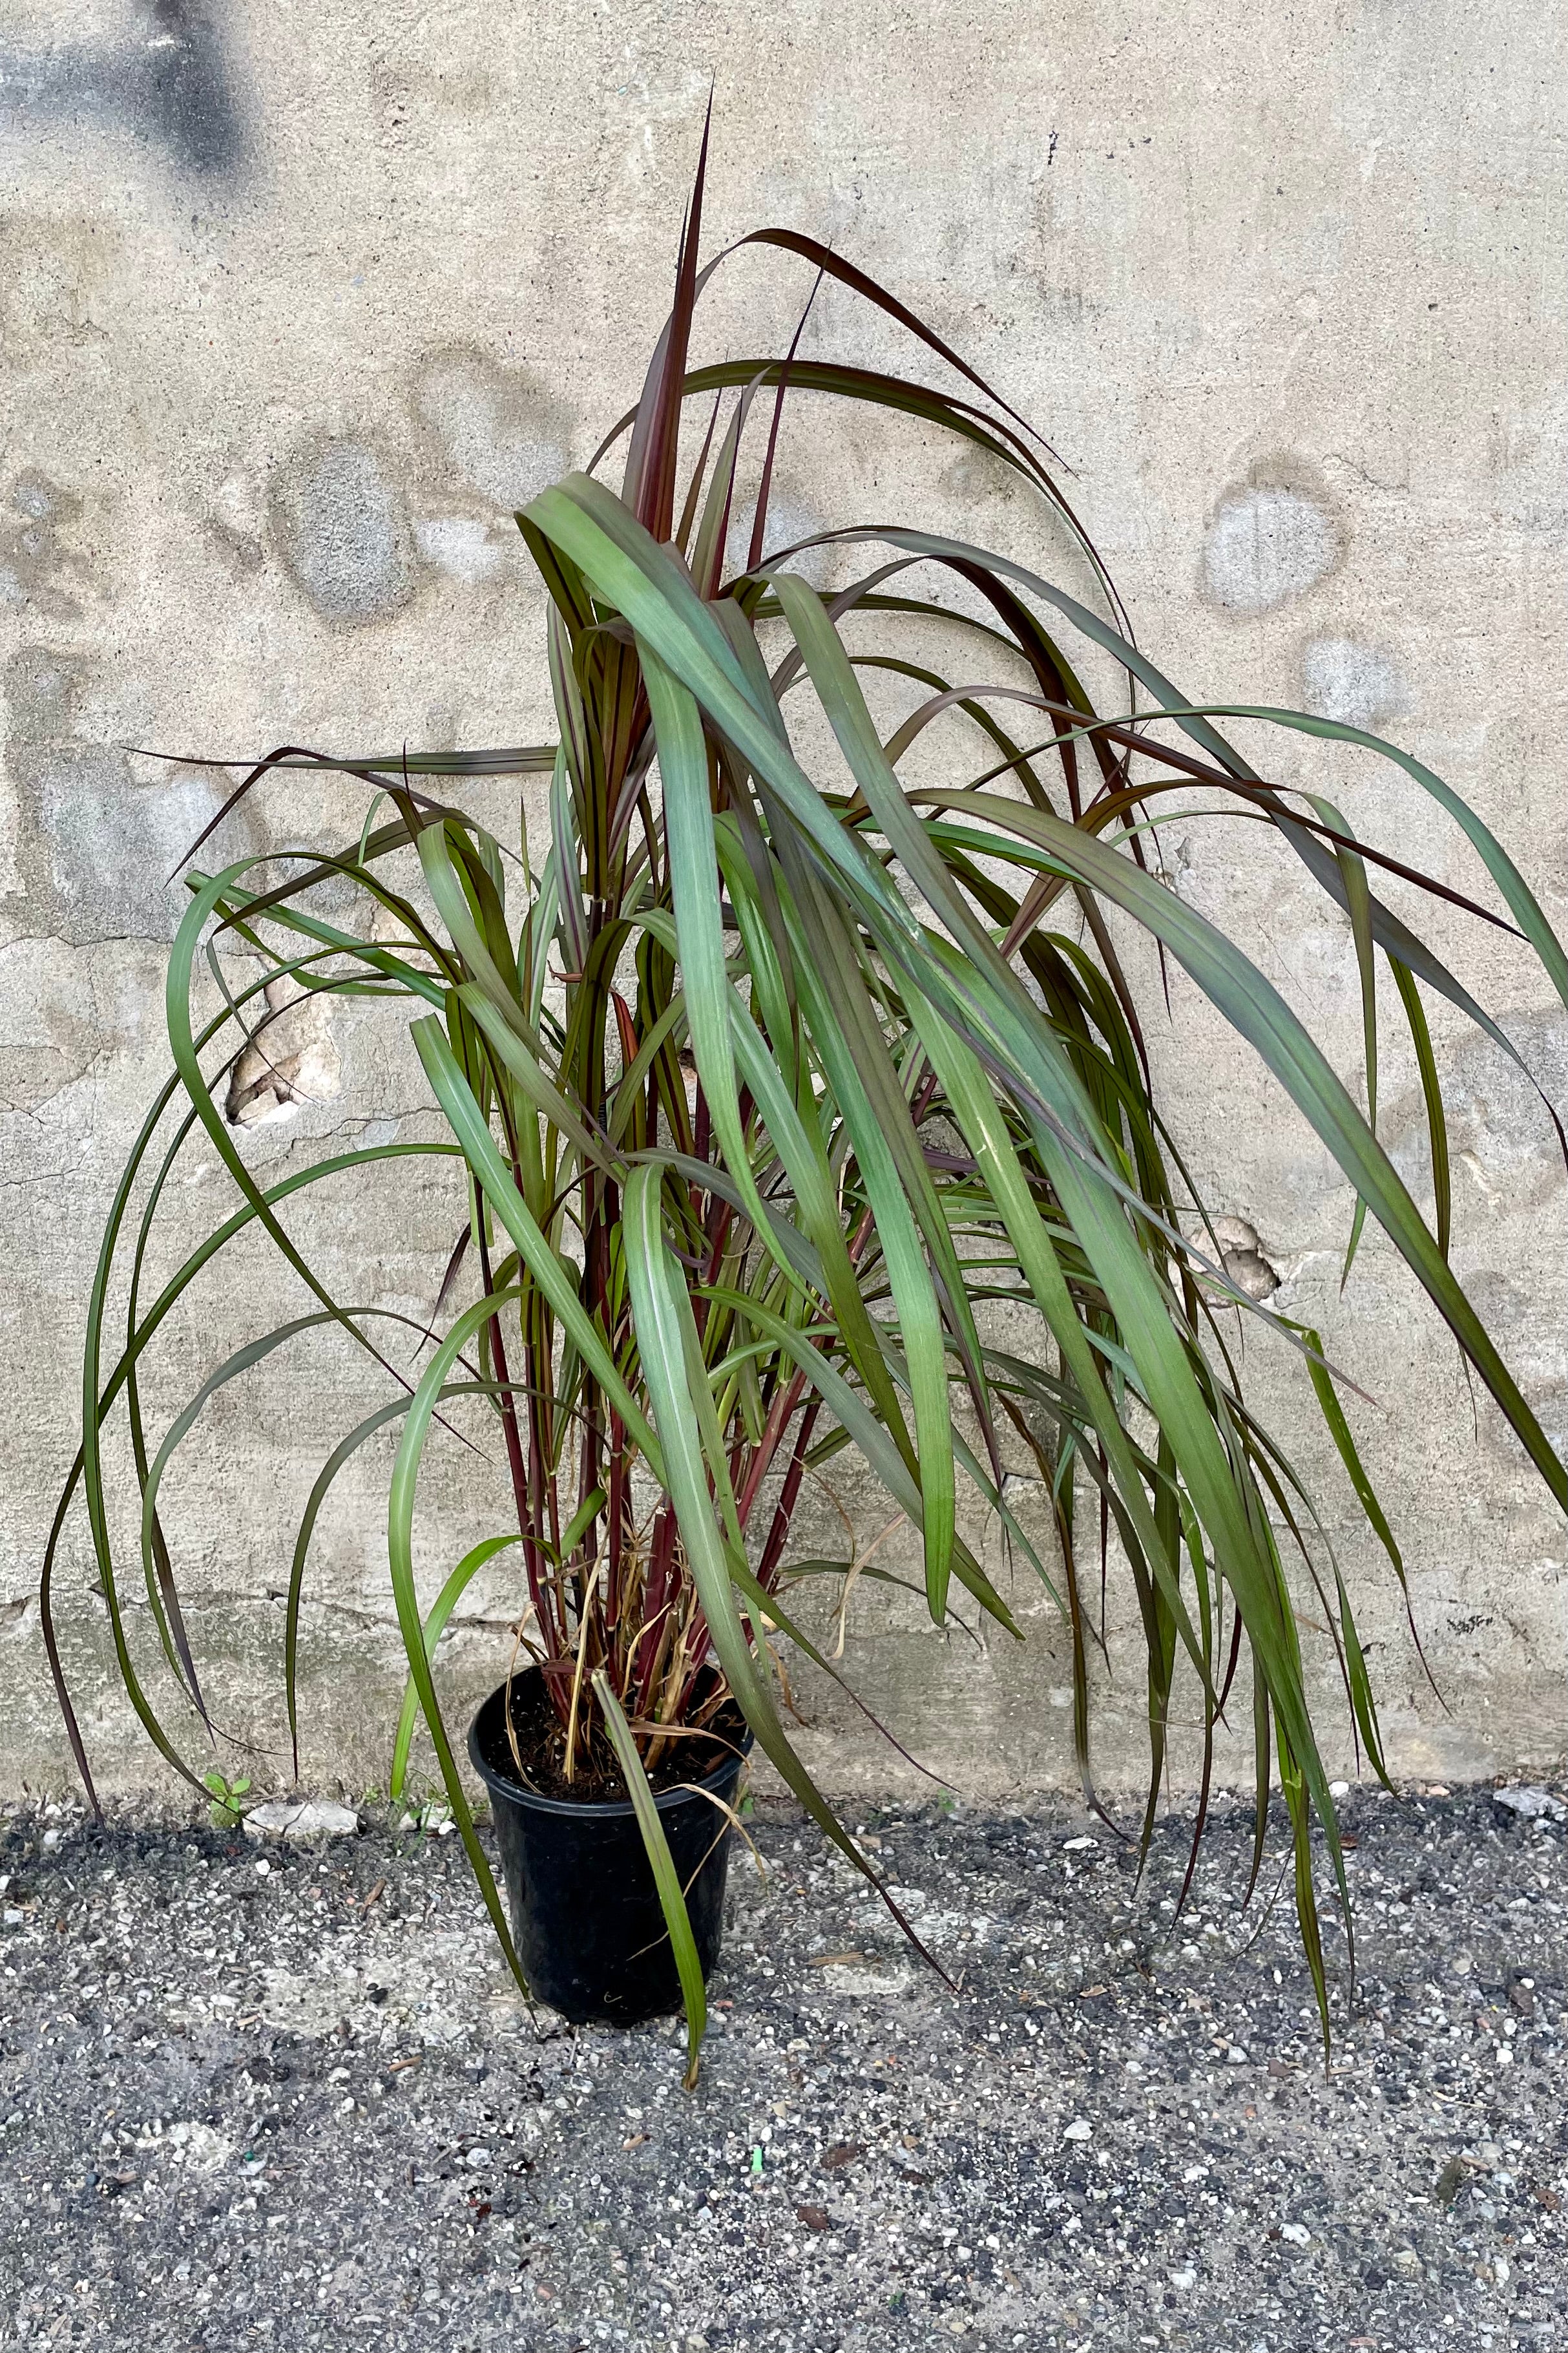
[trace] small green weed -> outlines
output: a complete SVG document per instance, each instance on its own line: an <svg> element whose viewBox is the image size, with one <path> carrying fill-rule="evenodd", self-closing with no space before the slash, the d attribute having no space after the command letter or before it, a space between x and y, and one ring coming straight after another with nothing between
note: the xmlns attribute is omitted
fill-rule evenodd
<svg viewBox="0 0 1568 2353"><path fill-rule="evenodd" d="M242 1776L230 1782L220 1769L215 1767L204 1776L204 1786L212 1795L213 1801L207 1811L212 1828L222 1830L234 1828L241 1817L239 1800L248 1793L252 1786L250 1778Z"/></svg>

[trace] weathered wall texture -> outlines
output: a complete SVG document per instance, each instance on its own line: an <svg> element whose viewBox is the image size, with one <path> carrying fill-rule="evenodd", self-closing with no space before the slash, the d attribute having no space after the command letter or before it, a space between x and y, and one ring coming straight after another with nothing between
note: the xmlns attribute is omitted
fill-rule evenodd
<svg viewBox="0 0 1568 2353"><path fill-rule="evenodd" d="M546 727L542 613L510 515L631 399L661 313L710 73L719 76L710 236L776 220L823 235L909 298L1045 428L1155 655L1198 695L1305 706L1394 733L1476 801L1565 928L1564 19L1525 3L1230 7L1174 0L828 7L479 0L0 1L0 1125L5 1505L0 1529L0 1784L67 1778L33 1596L52 1503L73 1449L84 1301L115 1174L161 1071L161 964L180 902L163 878L226 788L221 772L130 755L124 744L237 756L287 739L342 749L534 741ZM1564 1529L1375 1236L1339 1299L1348 1191L1277 1092L1177 977L1169 1023L1143 960L1168 1113L1215 1207L1253 1225L1290 1312L1323 1324L1332 1355L1382 1401L1355 1419L1407 1550L1413 1606L1443 1702L1426 1685L1393 1588L1325 1460L1299 1371L1253 1345L1258 1396L1315 1477L1362 1610L1401 1769L1457 1775L1559 1756L1564 1745ZM170 1492L176 1557L218 1715L259 1740L258 1780L283 1773L277 1659L292 1522L322 1454L374 1387L323 1341L212 1408ZM1559 1446L1568 1440L1564 1180L1544 1113L1497 1054L1437 1018L1458 1165L1457 1261ZM868 1698L964 1789L1000 1794L1070 1778L1063 1645L1048 1604L1031 1603L1027 1653L936 1636L862 1585L847 1653ZM306 1614L306 1776L382 1781L398 1656L384 1573L382 1454L352 1472L320 1530ZM1360 1037L1349 932L1254 833L1194 823L1170 844L1176 887L1238 929L1360 1081ZM426 1094L398 1025L367 1006L290 1039L292 1097L263 1083L239 1112L254 1166L275 1175L330 1147L427 1133ZM820 418L788 438L782 491L789 518L936 516L1080 579L1038 513L978 466L880 426L819 474ZM342 1191L298 1221L343 1297L427 1306L457 1220L449 1178L419 1163L368 1205ZM261 1251L237 1251L175 1322L146 1389L156 1426L246 1332L298 1310L299 1293ZM65 1649L105 1783L150 1788L162 1772L116 1692L79 1527L63 1557ZM1435 922L1565 1110L1568 1034L1542 977L1497 934ZM1373 838L1471 881L1455 841L1391 769L1298 751L1289 771L1341 795ZM746 259L708 320L712 352L777 347L805 288L804 271ZM351 795L294 786L225 828L224 852L358 828ZM423 1536L432 1575L485 1525L498 1496L451 1451L433 1472ZM812 1685L807 1746L829 1784L867 1786L903 1767ZM448 1655L455 1695L496 1678L511 1599L500 1580L470 1601ZM1113 1782L1135 1767L1139 1684L1114 1598L1100 1767ZM1415 1078L1390 1027L1384 1132L1424 1187ZM810 335L883 362L916 359L830 290ZM193 1228L219 1215L226 1180L195 1150L174 1199Z"/></svg>

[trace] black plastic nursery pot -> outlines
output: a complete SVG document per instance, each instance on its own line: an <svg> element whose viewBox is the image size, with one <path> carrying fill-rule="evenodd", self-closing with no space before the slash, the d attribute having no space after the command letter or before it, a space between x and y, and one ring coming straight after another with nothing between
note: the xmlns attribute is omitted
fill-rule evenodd
<svg viewBox="0 0 1568 2353"><path fill-rule="evenodd" d="M582 1801L533 1792L517 1780L507 1733L508 1686L502 1685L481 1704L468 1730L468 1758L489 1793L515 1944L531 1992L572 2021L629 2024L683 2007L679 1977L647 1850L630 1800ZM686 1901L705 1979L721 1953L731 1825L712 1799L731 1805L744 1756L732 1748L693 1787L660 1791L655 1800ZM533 1668L512 1680L514 1711L544 1703L541 1677Z"/></svg>

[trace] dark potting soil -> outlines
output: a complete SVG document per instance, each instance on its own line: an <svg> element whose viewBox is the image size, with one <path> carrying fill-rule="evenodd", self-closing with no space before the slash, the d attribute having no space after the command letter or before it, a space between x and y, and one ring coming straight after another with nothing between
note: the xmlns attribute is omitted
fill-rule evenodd
<svg viewBox="0 0 1568 2353"><path fill-rule="evenodd" d="M510 1712L518 1746L515 1757L500 1718L488 1724L481 1749L486 1765L500 1778L542 1795L586 1803L625 1801L628 1795L624 1776L602 1732L585 1751L580 1716L573 1779L565 1774L566 1730L546 1698L540 1676L531 1673L515 1678L510 1687ZM705 1778L744 1743L747 1729L742 1710L728 1697L713 1717L700 1730L679 1731L648 1770L656 1792Z"/></svg>

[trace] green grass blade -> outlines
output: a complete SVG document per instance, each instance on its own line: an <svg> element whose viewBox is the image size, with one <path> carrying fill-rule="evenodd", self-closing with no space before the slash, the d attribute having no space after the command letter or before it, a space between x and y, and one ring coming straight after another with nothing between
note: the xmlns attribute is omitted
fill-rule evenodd
<svg viewBox="0 0 1568 2353"><path fill-rule="evenodd" d="M780 1725L769 1689L736 1608L732 1579L746 1575L745 1563L728 1551L716 1517L700 1435L702 1402L692 1385L693 1358L700 1362L687 1282L666 1244L659 1212L660 1171L638 1166L627 1185L625 1207L627 1265L642 1363L664 1452L664 1487L674 1504L689 1563L725 1679L763 1751L812 1818L853 1864L880 1890L880 1883L794 1752Z"/></svg>
<svg viewBox="0 0 1568 2353"><path fill-rule="evenodd" d="M608 1350L606 1341L582 1303L574 1275L551 1246L523 1201L438 1023L428 1016L413 1025L413 1034L426 1071L475 1177L539 1287L624 1420L628 1433L658 1479L659 1444Z"/></svg>
<svg viewBox="0 0 1568 2353"><path fill-rule="evenodd" d="M1445 1261L1448 1259L1451 1235L1452 1193L1445 1107L1430 1033L1416 979L1407 966L1391 955L1389 961L1405 1014L1415 1050L1427 1123L1429 1151L1434 1194L1434 1224L1437 1247Z"/></svg>
<svg viewBox="0 0 1568 2353"><path fill-rule="evenodd" d="M1142 922L1176 957L1236 1029L1254 1046L1333 1155L1448 1323L1561 1506L1568 1510L1568 1477L1394 1169L1325 1058L1283 998L1236 947L1201 915L1113 850L1038 811L996 800L984 812L1051 849L1064 867Z"/></svg>
<svg viewBox="0 0 1568 2353"><path fill-rule="evenodd" d="M1308 1366L1314 1391L1324 1420L1363 1513L1392 1563L1402 1589L1407 1589L1407 1578L1402 1554L1357 1450L1323 1356L1322 1341L1316 1330L1304 1325L1300 1328L1309 1348Z"/></svg>
<svg viewBox="0 0 1568 2353"><path fill-rule="evenodd" d="M407 1411L388 1493L388 1555L395 1602L412 1682L434 1747L451 1810L490 1920L517 1983L527 1997L528 1988L487 1856L481 1846L435 1690L415 1582L412 1549L413 1521L420 1470L430 1425L447 1377L462 1347L509 1303L521 1297L514 1288L485 1297L460 1314L433 1356Z"/></svg>
<svg viewBox="0 0 1568 2353"><path fill-rule="evenodd" d="M1352 849L1336 845L1335 854L1344 886L1344 896L1351 921L1363 1008L1363 1050L1368 1126L1375 1136L1377 1123L1378 1082L1378 1040L1375 953L1371 894L1364 862ZM1342 1292L1348 1281L1363 1227L1366 1203L1358 1197L1341 1279ZM1349 834L1348 823L1333 803L1321 796L1304 796L1319 814L1341 834Z"/></svg>
<svg viewBox="0 0 1568 2353"><path fill-rule="evenodd" d="M360 1422L329 1455L310 1493L296 1535L291 1562L285 1612L285 1694L294 1778L297 1782L300 1772L298 1694L300 1622L304 1577L310 1542L322 1507L340 1470L372 1435L392 1419L406 1412L411 1399L400 1397L381 1407Z"/></svg>
<svg viewBox="0 0 1568 2353"><path fill-rule="evenodd" d="M694 2090L698 2078L700 2046L706 2031L707 2014L704 1979L684 1895L654 1796L629 1726L603 1668L593 1672L593 1686L630 1797L654 1878L681 1986L688 2027L688 2061L684 2088Z"/></svg>
<svg viewBox="0 0 1568 2353"><path fill-rule="evenodd" d="M432 1662L441 1635L458 1600L480 1568L503 1549L521 1540L518 1531L481 1540L466 1554L448 1575L424 1623L425 1655ZM397 1724L388 1788L389 1798L395 1802L401 1799L419 1706L419 1695L411 1675L406 1683Z"/></svg>

